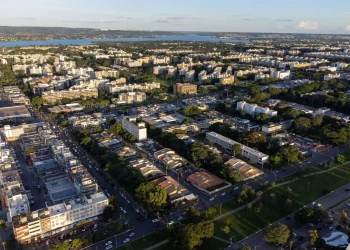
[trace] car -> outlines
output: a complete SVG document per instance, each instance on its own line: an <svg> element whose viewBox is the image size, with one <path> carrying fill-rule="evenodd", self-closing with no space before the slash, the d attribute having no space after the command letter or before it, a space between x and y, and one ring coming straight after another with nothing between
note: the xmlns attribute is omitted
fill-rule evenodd
<svg viewBox="0 0 350 250"><path fill-rule="evenodd" d="M174 224L174 220L173 222L172 220L168 222L167 225L169 226L173 224Z"/></svg>
<svg viewBox="0 0 350 250"><path fill-rule="evenodd" d="M84 232L86 231L86 228L84 226L81 231Z"/></svg>
<svg viewBox="0 0 350 250"><path fill-rule="evenodd" d="M107 246L112 244L112 241L109 241L104 244Z"/></svg>
<svg viewBox="0 0 350 250"><path fill-rule="evenodd" d="M349 202L345 204L348 205L346 206L350 207L350 202Z"/></svg>
<svg viewBox="0 0 350 250"><path fill-rule="evenodd" d="M308 161L307 164L311 164L311 161Z"/></svg>
<svg viewBox="0 0 350 250"><path fill-rule="evenodd" d="M126 201L129 205L130 203L130 202L127 198Z"/></svg>
<svg viewBox="0 0 350 250"><path fill-rule="evenodd" d="M122 211L124 212L122 213L127 214L127 211L125 210Z"/></svg>
<svg viewBox="0 0 350 250"><path fill-rule="evenodd" d="M224 191L221 195L221 196L225 196L226 194Z"/></svg>
<svg viewBox="0 0 350 250"><path fill-rule="evenodd" d="M236 187L235 186L233 190L236 191L240 188L237 186Z"/></svg>
<svg viewBox="0 0 350 250"><path fill-rule="evenodd" d="M134 210L136 211L134 212L139 213L139 210L137 209Z"/></svg>
<svg viewBox="0 0 350 250"><path fill-rule="evenodd" d="M318 203L317 206L318 207L322 207L322 204Z"/></svg>
<svg viewBox="0 0 350 250"><path fill-rule="evenodd" d="M184 219L182 218L184 217L180 216L178 217L178 221L180 221Z"/></svg>
<svg viewBox="0 0 350 250"><path fill-rule="evenodd" d="M212 201L216 198L214 197L212 197L208 200Z"/></svg>
<svg viewBox="0 0 350 250"><path fill-rule="evenodd" d="M129 237L131 237L135 236L135 233L133 232L132 231L129 235Z"/></svg>
<svg viewBox="0 0 350 250"><path fill-rule="evenodd" d="M159 219L155 218L157 219L153 219L152 222L154 223L159 222Z"/></svg>
<svg viewBox="0 0 350 250"><path fill-rule="evenodd" d="M307 224L311 227L314 227L314 224L311 223Z"/></svg>
<svg viewBox="0 0 350 250"><path fill-rule="evenodd" d="M120 206L120 210L123 211L124 210L123 207Z"/></svg>
<svg viewBox="0 0 350 250"><path fill-rule="evenodd" d="M316 205L316 202L312 202L311 205L314 206Z"/></svg>
<svg viewBox="0 0 350 250"><path fill-rule="evenodd" d="M332 230L334 229L332 225L330 228L329 226L329 231L334 231Z"/></svg>
<svg viewBox="0 0 350 250"><path fill-rule="evenodd" d="M112 245L108 245L108 247L107 245L105 249L107 250L113 248L113 246ZM126 243L125 241L124 243Z"/></svg>
<svg viewBox="0 0 350 250"><path fill-rule="evenodd" d="M122 242L125 243L126 243L130 241L130 240L131 239L127 238Z"/></svg>

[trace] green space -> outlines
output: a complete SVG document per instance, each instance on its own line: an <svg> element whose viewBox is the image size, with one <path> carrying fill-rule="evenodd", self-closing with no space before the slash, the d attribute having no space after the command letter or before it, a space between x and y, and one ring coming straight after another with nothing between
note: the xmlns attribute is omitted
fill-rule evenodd
<svg viewBox="0 0 350 250"><path fill-rule="evenodd" d="M160 242L169 238L169 232L167 228L160 230L148 235L144 236L144 237L139 239L117 249L124 250L141 250L154 245Z"/></svg>
<svg viewBox="0 0 350 250"><path fill-rule="evenodd" d="M200 246L193 249L200 250L214 250L225 249L230 245L214 238L209 238L211 239L207 239L203 240L203 244ZM155 249L156 250L174 250L177 249L173 247L171 243L167 243Z"/></svg>
<svg viewBox="0 0 350 250"><path fill-rule="evenodd" d="M224 238L235 236L237 241L241 240L246 237L287 215L309 203L322 197L334 190L339 188L350 182L350 165L346 165L326 173L303 178L290 184L275 188L264 194L259 202L255 204L250 208L246 208L236 213L214 222L215 224L215 235L219 237ZM226 226L230 227L230 232L225 234L221 229ZM254 208L261 202L262 205L260 211Z"/></svg>

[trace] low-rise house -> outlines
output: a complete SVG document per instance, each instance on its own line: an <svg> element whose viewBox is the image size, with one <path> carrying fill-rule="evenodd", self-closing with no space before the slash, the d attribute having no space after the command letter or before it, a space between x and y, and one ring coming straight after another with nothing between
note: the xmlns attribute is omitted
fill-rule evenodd
<svg viewBox="0 0 350 250"><path fill-rule="evenodd" d="M210 173L205 171L201 171L203 172L196 172L188 176L187 179L190 183L198 189L208 194L212 194L219 191L229 187L231 186L231 184L226 182L225 181Z"/></svg>
<svg viewBox="0 0 350 250"><path fill-rule="evenodd" d="M264 174L264 172L263 171L248 164L246 162L236 158L231 158L229 161L225 162L225 165L231 168L236 169L242 173L244 177L244 181L257 177Z"/></svg>
<svg viewBox="0 0 350 250"><path fill-rule="evenodd" d="M146 159L138 159L129 162L130 167L137 168L139 168L144 177L145 177L148 179L152 179L158 176L161 176L165 174L160 170L148 160Z"/></svg>

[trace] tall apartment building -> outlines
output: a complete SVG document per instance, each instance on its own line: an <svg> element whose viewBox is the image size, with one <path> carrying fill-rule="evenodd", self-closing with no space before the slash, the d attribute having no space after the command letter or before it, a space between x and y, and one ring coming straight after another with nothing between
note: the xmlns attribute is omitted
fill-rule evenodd
<svg viewBox="0 0 350 250"><path fill-rule="evenodd" d="M54 104L60 101L64 98L73 99L98 98L98 89L96 88L92 88L72 89L71 87L71 89L59 91L54 91L54 90L42 93L42 99L43 97L45 103L50 104Z"/></svg>
<svg viewBox="0 0 350 250"><path fill-rule="evenodd" d="M193 94L197 93L197 85L188 83L177 83L173 88L173 92L175 95L184 94Z"/></svg>
<svg viewBox="0 0 350 250"><path fill-rule="evenodd" d="M114 94L115 93L123 92L136 91L147 91L160 88L160 83L156 83L154 82L150 83L132 84L113 84L113 82L109 83L108 82L105 86L105 90L110 93Z"/></svg>
<svg viewBox="0 0 350 250"><path fill-rule="evenodd" d="M119 76L119 72L116 70L104 70L100 71L95 71L95 77L98 78L104 78L111 77L118 78Z"/></svg>
<svg viewBox="0 0 350 250"><path fill-rule="evenodd" d="M138 102L142 102L146 100L146 94L142 92L129 92L125 93L120 93L119 96L119 101L122 101L129 104L130 103Z"/></svg>
<svg viewBox="0 0 350 250"><path fill-rule="evenodd" d="M28 213L17 215L12 218L14 235L20 244L26 244L37 240L46 238L58 233L75 227L79 225L79 223L92 221L97 219L97 216L102 214L104 209L108 204L108 198L101 192L90 195L82 195L79 199L71 200Z"/></svg>
<svg viewBox="0 0 350 250"><path fill-rule="evenodd" d="M122 128L127 131L131 134L136 137L139 141L147 139L147 129L145 125L146 124L142 122L138 123L136 122L136 118L132 117L125 117L122 121Z"/></svg>
<svg viewBox="0 0 350 250"><path fill-rule="evenodd" d="M213 132L207 132L206 134L206 138L210 141L219 145L226 149L231 151L233 145L237 144L241 145L242 151L241 150L241 155L257 163L262 164L266 163L268 160L269 156L252 148L246 146L242 144L223 136L217 133Z"/></svg>

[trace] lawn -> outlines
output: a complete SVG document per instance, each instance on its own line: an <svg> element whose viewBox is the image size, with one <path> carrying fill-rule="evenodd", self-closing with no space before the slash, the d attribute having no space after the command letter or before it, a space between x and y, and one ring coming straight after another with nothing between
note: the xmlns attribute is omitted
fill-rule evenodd
<svg viewBox="0 0 350 250"><path fill-rule="evenodd" d="M225 249L230 245L214 238L210 238L212 239L204 239L202 245L194 249L199 250L216 250ZM176 250L176 249L172 247L171 243L169 243L155 249L156 250Z"/></svg>
<svg viewBox="0 0 350 250"><path fill-rule="evenodd" d="M246 208L236 213L215 222L215 235L222 238L226 238L229 236L235 236L237 241L241 240L272 223L304 206L334 190L339 188L350 182L350 165L347 165L334 170L330 172L304 178L285 186L275 188L271 190L263 195L261 201L263 205L260 213L256 214L254 207L251 209ZM232 232L225 234L221 229L225 224L229 226Z"/></svg>
<svg viewBox="0 0 350 250"><path fill-rule="evenodd" d="M143 238L141 238L126 245L119 248L117 249L124 250L141 250L156 244L160 242L169 238L169 232L167 228L160 230L148 235Z"/></svg>

